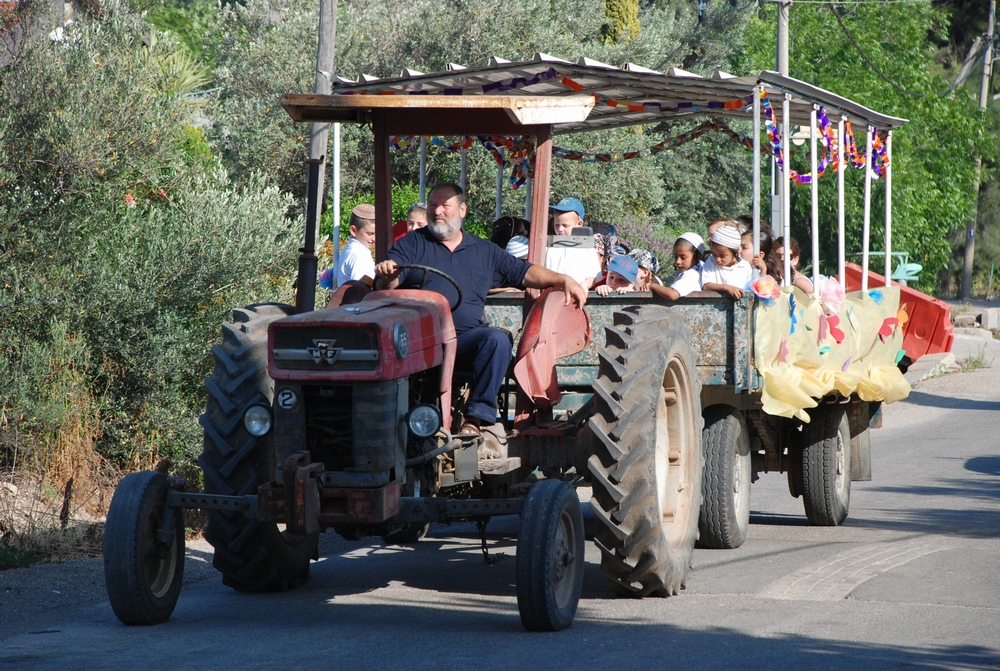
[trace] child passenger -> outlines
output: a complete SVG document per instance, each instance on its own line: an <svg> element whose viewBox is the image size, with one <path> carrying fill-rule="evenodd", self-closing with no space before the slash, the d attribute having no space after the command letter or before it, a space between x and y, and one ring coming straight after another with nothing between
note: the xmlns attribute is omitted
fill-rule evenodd
<svg viewBox="0 0 1000 671"><path fill-rule="evenodd" d="M702 290L715 291L727 294L735 299L741 299L745 289L751 280L753 272L751 265L740 257L741 237L739 230L730 226L719 226L710 238L710 248L711 252L702 269Z"/></svg>
<svg viewBox="0 0 1000 671"><path fill-rule="evenodd" d="M652 286L662 286L662 283L657 276L659 271L659 265L658 260L654 254L649 250L644 248L635 248L627 255L637 262L639 269L635 285L635 291L650 291Z"/></svg>
<svg viewBox="0 0 1000 671"><path fill-rule="evenodd" d="M702 260L705 249L704 241L698 233L686 232L677 238L673 247L675 275L673 283L668 287L654 285L651 289L654 295L671 300L676 300L693 292L701 290L701 278Z"/></svg>
<svg viewBox="0 0 1000 671"><path fill-rule="evenodd" d="M621 293L627 293L635 290L634 286L639 272L639 264L629 256L620 255L613 258L608 264L606 282L596 287L595 291L602 296L606 296L613 292Z"/></svg>
<svg viewBox="0 0 1000 671"><path fill-rule="evenodd" d="M371 251L375 238L375 209L373 205L367 204L359 204L352 211L350 217L349 239L341 254L341 259L337 271L338 286L342 286L347 282L353 280L362 280L366 277L373 281L375 277L375 266Z"/></svg>
<svg viewBox="0 0 1000 671"><path fill-rule="evenodd" d="M586 289L592 288L601 272L600 259L593 248L571 247L551 248L547 249L545 265L547 269L568 275L578 282ZM583 205L578 199L569 197L561 199L556 205L550 206L550 235L563 236L570 236L574 228L587 225L583 221L585 214Z"/></svg>
<svg viewBox="0 0 1000 671"><path fill-rule="evenodd" d="M811 295L814 290L812 283L808 278L797 270L800 258L799 255L800 251L799 244L794 238L790 238L791 255L790 260L790 264L792 279L792 285L797 287L805 293ZM779 237L774 240L771 255L777 272L776 279L780 282L783 276L785 247L783 237Z"/></svg>

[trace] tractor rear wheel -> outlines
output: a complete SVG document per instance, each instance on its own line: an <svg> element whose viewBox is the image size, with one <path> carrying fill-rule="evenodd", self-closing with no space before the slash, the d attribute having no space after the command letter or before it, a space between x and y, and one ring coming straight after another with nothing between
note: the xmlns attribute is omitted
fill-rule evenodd
<svg viewBox="0 0 1000 671"><path fill-rule="evenodd" d="M802 428L802 488L805 513L811 523L820 526L838 526L846 520L849 510L851 478L850 468L851 433L845 406L841 404L825 404L810 410L811 421Z"/></svg>
<svg viewBox="0 0 1000 671"><path fill-rule="evenodd" d="M723 549L733 549L742 545L747 535L750 509L751 461L749 437L745 423L739 411L727 405L716 405L707 409L704 414L705 424L703 435L705 462L703 485L704 500L701 507L699 522L699 547Z"/></svg>
<svg viewBox="0 0 1000 671"><path fill-rule="evenodd" d="M204 475L206 493L233 495L255 494L260 485L273 479L276 469L272 434L255 438L245 430L242 419L247 406L261 403L271 406L274 382L267 375L267 328L270 323L293 313L291 305L261 304L233 311L233 323L222 324L222 343L213 347L215 362L213 373L206 381L208 396L206 410L199 420L204 432L203 451L199 459ZM213 566L223 574L223 583L240 591L275 591L298 587L308 579L310 558L316 558L318 534L298 535L282 530L273 522L261 522L240 512L210 511L205 537L215 548Z"/></svg>
<svg viewBox="0 0 1000 671"><path fill-rule="evenodd" d="M594 386L595 413L590 422L596 441L595 453L588 462L594 491L591 506L597 520L595 541L602 553L601 569L613 590L628 596L670 596L684 587L695 543L702 496L702 418L700 408L700 383L697 377L691 333L680 315L660 306L635 306L615 314L615 325L606 329L606 347L599 352L600 368Z"/></svg>

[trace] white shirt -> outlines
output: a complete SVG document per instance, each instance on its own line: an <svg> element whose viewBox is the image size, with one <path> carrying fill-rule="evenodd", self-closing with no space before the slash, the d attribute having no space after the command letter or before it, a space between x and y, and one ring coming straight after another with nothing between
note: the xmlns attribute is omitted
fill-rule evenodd
<svg viewBox="0 0 1000 671"><path fill-rule="evenodd" d="M601 272L600 262L596 252L593 248L548 248L546 256L545 267L550 270L567 275L580 283L589 278L596 278Z"/></svg>
<svg viewBox="0 0 1000 671"><path fill-rule="evenodd" d="M681 296L685 296L694 291L700 291L702 286L701 272L703 264L699 263L688 269L677 274L675 279L671 286Z"/></svg>
<svg viewBox="0 0 1000 671"><path fill-rule="evenodd" d="M710 256L704 263L701 273L701 286L710 283L730 285L745 290L752 278L752 272L753 268L750 263L742 259L732 266L722 267L716 264L714 258Z"/></svg>
<svg viewBox="0 0 1000 671"><path fill-rule="evenodd" d="M375 276L375 266L373 258L369 249L355 239L351 237L341 252L341 258L337 274L337 286L341 286L351 280L360 280L366 276L374 280Z"/></svg>

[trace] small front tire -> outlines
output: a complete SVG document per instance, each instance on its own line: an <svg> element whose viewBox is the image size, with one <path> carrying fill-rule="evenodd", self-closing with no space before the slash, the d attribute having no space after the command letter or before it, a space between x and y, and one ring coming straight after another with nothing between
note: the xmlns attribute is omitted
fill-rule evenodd
<svg viewBox="0 0 1000 671"><path fill-rule="evenodd" d="M584 532L582 512L578 497L573 487L558 480L545 480L532 487L525 502L518 539L515 570L517 601L522 624L528 631L558 631L568 628L573 622L582 589L584 566Z"/></svg>
<svg viewBox="0 0 1000 671"><path fill-rule="evenodd" d="M126 625L150 625L167 621L176 606L183 576L184 546L184 530L182 510L167 508L168 486L166 476L160 473L145 471L128 474L118 486L109 508L105 530L104 551L105 582L109 600L117 618ZM156 536L164 526L171 531L168 542Z"/></svg>

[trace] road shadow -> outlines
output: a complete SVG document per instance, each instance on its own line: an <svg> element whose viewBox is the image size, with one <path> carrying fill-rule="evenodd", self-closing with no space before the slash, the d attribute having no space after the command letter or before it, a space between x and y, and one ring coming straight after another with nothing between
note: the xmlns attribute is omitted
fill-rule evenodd
<svg viewBox="0 0 1000 671"><path fill-rule="evenodd" d="M5 670L87 668L306 668L434 670L470 666L480 671L555 668L634 670L695 669L702 671L731 671L735 669L854 671L861 669L971 670L994 669L1000 666L1000 650L980 645L919 643L900 645L777 632L755 636L730 627L662 624L682 599L648 600L649 610L624 618L607 605L584 598L571 629L554 633L524 633L515 607L510 600L492 602L467 595L456 595L442 603L419 602L411 592L393 592L360 602L324 593L299 591L283 595L240 595L187 611L181 605L171 622L155 627L124 628L115 622L88 630L88 646L61 640L57 632L45 638L46 652L0 651L0 664ZM848 614L832 604L816 604L798 613L805 623L818 625ZM111 665L87 654L118 643ZM182 639L183 646L168 645Z"/></svg>
<svg viewBox="0 0 1000 671"><path fill-rule="evenodd" d="M1000 456L980 456L968 459L965 464L965 469L975 472L987 475L1000 476Z"/></svg>
<svg viewBox="0 0 1000 671"><path fill-rule="evenodd" d="M955 409L981 411L1000 411L1000 402L931 394L913 389L903 402L920 406L948 409Z"/></svg>

